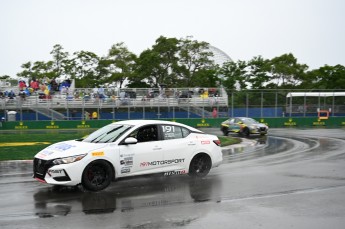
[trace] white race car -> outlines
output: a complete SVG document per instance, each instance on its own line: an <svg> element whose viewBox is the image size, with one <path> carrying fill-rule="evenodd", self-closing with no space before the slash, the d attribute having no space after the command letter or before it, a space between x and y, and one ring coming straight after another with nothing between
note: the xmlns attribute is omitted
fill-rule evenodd
<svg viewBox="0 0 345 229"><path fill-rule="evenodd" d="M220 165L222 161L222 154L219 140L217 136L206 134L201 131L183 124L174 122L153 120L128 120L110 124L94 132L84 139L66 141L54 144L44 149L35 155L33 166L34 178L42 182L54 185L74 186L82 184L84 188L93 191L98 191L104 189L114 180L118 178L141 175L161 173L166 176L184 174L199 177L206 176L212 167Z"/></svg>

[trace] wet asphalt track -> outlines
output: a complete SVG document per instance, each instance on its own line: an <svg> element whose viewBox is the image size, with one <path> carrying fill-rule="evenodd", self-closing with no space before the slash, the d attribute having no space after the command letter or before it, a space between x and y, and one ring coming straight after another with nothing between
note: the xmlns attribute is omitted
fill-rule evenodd
<svg viewBox="0 0 345 229"><path fill-rule="evenodd" d="M85 192L78 189L64 188L60 189L36 182L31 178L32 162L4 162L0 164L0 228L146 228L286 228L345 228L345 129L320 129L306 130L284 129L272 129L268 137L251 137L235 147L224 149L224 162L220 167L213 169L207 177L201 180L193 180L186 176L137 178L115 182L107 189L99 193ZM205 131L219 134L218 129L205 129Z"/></svg>

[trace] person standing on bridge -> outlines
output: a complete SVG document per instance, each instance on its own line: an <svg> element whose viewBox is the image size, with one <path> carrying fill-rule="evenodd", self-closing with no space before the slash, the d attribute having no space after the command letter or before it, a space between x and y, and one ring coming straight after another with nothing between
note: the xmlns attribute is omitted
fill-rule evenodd
<svg viewBox="0 0 345 229"><path fill-rule="evenodd" d="M98 114L95 110L92 114L92 119L98 119Z"/></svg>

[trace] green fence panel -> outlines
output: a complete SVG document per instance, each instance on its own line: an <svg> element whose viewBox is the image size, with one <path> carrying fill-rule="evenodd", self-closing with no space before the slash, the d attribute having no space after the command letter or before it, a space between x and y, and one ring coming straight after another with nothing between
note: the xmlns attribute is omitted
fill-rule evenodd
<svg viewBox="0 0 345 229"><path fill-rule="evenodd" d="M80 121L26 121L4 122L0 126L0 130L19 130L42 129L94 129L102 127L116 121L110 120L82 120ZM327 119L320 119L317 117L295 117L290 118L254 118L259 122L267 124L271 128L282 128L286 127L299 128L313 128L317 127L332 128L338 128L345 127L345 117L330 117ZM226 120L226 118L211 118L207 119L197 118L192 118L190 119L167 119L165 120L173 121L185 124L194 127L199 128L208 127L219 128L222 122Z"/></svg>

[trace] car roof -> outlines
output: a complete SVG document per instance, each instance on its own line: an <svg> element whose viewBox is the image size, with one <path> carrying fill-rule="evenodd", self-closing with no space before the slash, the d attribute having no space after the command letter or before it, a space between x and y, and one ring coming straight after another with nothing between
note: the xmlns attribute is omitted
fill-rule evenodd
<svg viewBox="0 0 345 229"><path fill-rule="evenodd" d="M177 125L188 128L189 129L193 131L194 131L198 132L203 133L203 132L195 128L181 123L169 121L159 120L123 120L121 121L120 121L112 123L113 124L124 124L137 126L153 124L160 124L173 125Z"/></svg>

